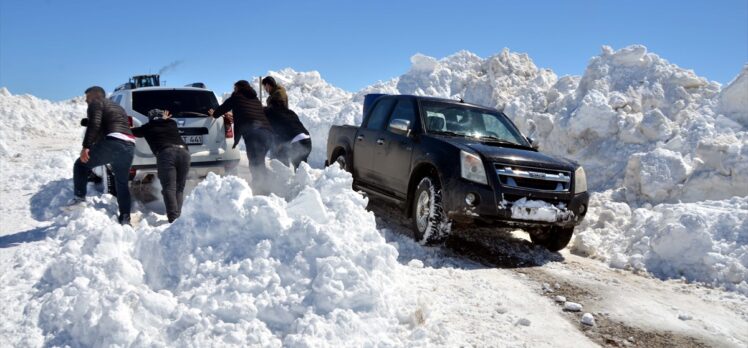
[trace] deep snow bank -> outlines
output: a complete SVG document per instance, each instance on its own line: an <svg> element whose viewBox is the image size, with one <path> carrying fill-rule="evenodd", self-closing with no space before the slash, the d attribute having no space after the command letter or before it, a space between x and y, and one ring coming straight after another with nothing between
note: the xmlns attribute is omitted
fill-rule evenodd
<svg viewBox="0 0 748 348"><path fill-rule="evenodd" d="M67 131L78 127L80 119L86 117L86 103L80 98L59 102L52 102L29 95L13 95L6 87L0 87L0 129L0 157L6 157L14 154L13 149L18 142L48 135L54 132Z"/></svg>
<svg viewBox="0 0 748 348"><path fill-rule="evenodd" d="M53 345L92 346L112 345L241 346L253 345L276 346L395 344L400 323L388 306L395 304L385 301L398 254L377 231L373 215L365 210L366 200L350 189L351 177L335 167L320 171L304 166L295 174L276 164L276 179L290 187L278 196L254 196L245 181L235 177L221 178L212 174L194 190L185 203L183 216L171 226L152 227L146 222L137 230L112 224L112 202L96 198L94 206L57 220L59 228L53 235L61 242L61 250L46 272L39 286L41 293L28 304L27 311L39 314L39 326Z"/></svg>
<svg viewBox="0 0 748 348"><path fill-rule="evenodd" d="M729 200L696 202L692 203L649 205L638 208L617 200L622 192L613 190L593 195L587 217L578 228L572 247L579 254L607 259L612 267L646 270L661 278L683 278L708 284L748 295L748 197L735 197Z"/></svg>

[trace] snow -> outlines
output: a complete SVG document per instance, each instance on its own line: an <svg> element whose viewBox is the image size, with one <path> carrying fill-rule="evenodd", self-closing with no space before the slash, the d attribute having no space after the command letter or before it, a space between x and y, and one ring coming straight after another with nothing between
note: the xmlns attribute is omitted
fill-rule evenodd
<svg viewBox="0 0 748 348"><path fill-rule="evenodd" d="M748 128L748 64L746 64L739 75L722 90L720 96L720 103L721 111L730 118Z"/></svg>
<svg viewBox="0 0 748 348"><path fill-rule="evenodd" d="M563 308L565 311L578 312L582 310L582 305L578 303L568 301L564 303Z"/></svg>
<svg viewBox="0 0 748 348"><path fill-rule="evenodd" d="M748 97L748 65L725 88L635 45L616 50L606 47L590 61L583 75L558 77L550 69L538 68L528 55L505 50L485 59L466 51L441 59L416 54L407 73L352 93L330 85L316 72L299 72L289 69L269 73L288 89L289 103L311 132L314 148L309 163L294 173L277 162L268 163L274 174L269 196L258 196L242 178L209 176L188 196L181 219L169 226L154 212L144 212L135 228L115 225L115 201L112 196L90 197L90 207L59 217L57 208L70 196L72 167L80 143L79 119L86 115L82 99L54 103L0 88L0 132L0 171L6 179L0 185L3 193L0 262L5 271L0 277L3 321L0 325L0 339L14 346L128 346L317 346L324 345L449 346L495 342L510 346L585 346L593 344L564 319L558 307L509 271L484 268L454 259L377 228L375 216L366 209L366 200L350 189L351 177L336 167L318 169L325 159L327 132L332 124L360 124L363 96L367 93L406 93L455 98L499 108L539 143L542 151L574 159L585 167L591 194L589 210L571 243L572 252L602 261L613 268L628 269L666 279L682 279L748 296ZM697 322L715 333L732 335L719 313L700 305L639 315L622 306L611 309L611 315L669 329L687 330L686 322ZM514 203L518 214L543 221L557 217L560 207L526 200ZM614 285L603 297L618 304L631 300ZM670 297L660 294L656 301L638 297L632 302L659 309ZM582 306L558 297L564 308ZM663 314L676 320L663 322Z"/></svg>
<svg viewBox="0 0 748 348"><path fill-rule="evenodd" d="M30 95L13 95L6 87L0 87L0 113L3 117L3 122L0 122L0 158L5 159L17 153L17 144L22 141L50 135L62 129L72 128L79 124L80 119L85 118L85 103L81 97L61 102L52 102L40 99Z"/></svg>
<svg viewBox="0 0 748 348"><path fill-rule="evenodd" d="M536 221L552 222L567 219L573 215L573 212L569 211L561 204L557 206L544 201L534 200L529 200L526 198L522 198L512 203L511 208L511 214L512 218L516 219Z"/></svg>
<svg viewBox="0 0 748 348"><path fill-rule="evenodd" d="M590 313L584 313L581 319L581 323L590 326L594 326L595 324L595 320L594 316Z"/></svg>

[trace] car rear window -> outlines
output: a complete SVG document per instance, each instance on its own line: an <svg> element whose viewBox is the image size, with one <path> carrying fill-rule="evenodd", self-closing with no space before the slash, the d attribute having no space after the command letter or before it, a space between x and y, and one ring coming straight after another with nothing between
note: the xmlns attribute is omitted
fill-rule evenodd
<svg viewBox="0 0 748 348"><path fill-rule="evenodd" d="M133 91L133 97L132 106L134 110L143 115L147 115L150 110L155 109L169 110L175 117L206 117L209 109L218 107L218 103L216 97L211 91L176 90L153 90L151 91Z"/></svg>

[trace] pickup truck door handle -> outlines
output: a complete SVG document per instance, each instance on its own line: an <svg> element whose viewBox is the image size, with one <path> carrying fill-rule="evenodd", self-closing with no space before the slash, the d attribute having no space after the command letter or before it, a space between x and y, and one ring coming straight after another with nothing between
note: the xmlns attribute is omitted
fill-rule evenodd
<svg viewBox="0 0 748 348"><path fill-rule="evenodd" d="M361 141L365 138L364 137L363 135L359 135L356 137L357 141Z"/></svg>
<svg viewBox="0 0 748 348"><path fill-rule="evenodd" d="M383 145L384 143L384 139L380 139L382 138L379 139L375 142L379 145Z"/></svg>

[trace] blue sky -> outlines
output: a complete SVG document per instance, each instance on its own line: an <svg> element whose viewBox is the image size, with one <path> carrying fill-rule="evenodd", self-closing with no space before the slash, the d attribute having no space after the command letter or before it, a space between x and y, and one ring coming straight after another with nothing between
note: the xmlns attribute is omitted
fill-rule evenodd
<svg viewBox="0 0 748 348"><path fill-rule="evenodd" d="M355 91L376 81L389 79L408 71L412 54L421 53L440 58L464 49L485 57L499 52L504 47L529 54L538 66L551 68L559 75L582 74L590 57L599 54L601 45L609 45L617 49L632 44L642 44L669 61L723 84L735 77L748 59L748 0L699 1L352 1L108 1L0 0L0 86L7 86L14 94L28 93L57 101L79 95L88 86L98 84L110 91L133 74L154 72L173 62L181 62L162 77L170 86L202 80L218 92L230 90L232 82L287 67L301 71L318 70L327 81L346 90Z"/></svg>

